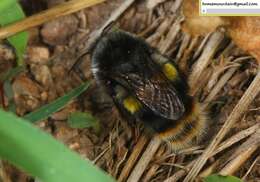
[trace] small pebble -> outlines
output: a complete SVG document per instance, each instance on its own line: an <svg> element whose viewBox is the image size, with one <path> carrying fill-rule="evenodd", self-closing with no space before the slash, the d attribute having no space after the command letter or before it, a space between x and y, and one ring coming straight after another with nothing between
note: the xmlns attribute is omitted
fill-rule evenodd
<svg viewBox="0 0 260 182"><path fill-rule="evenodd" d="M41 30L41 34L43 38L43 41L48 44L53 46L58 45L62 45L68 43L69 38L75 33L78 27L79 22L77 18L73 15L69 15L67 16L61 17L57 19L51 21L43 25L43 27Z"/></svg>
<svg viewBox="0 0 260 182"><path fill-rule="evenodd" d="M50 56L50 52L49 52L48 48L41 46L35 46L31 47L28 47L27 52L28 57L30 62L32 63L39 64L47 64L49 60Z"/></svg>

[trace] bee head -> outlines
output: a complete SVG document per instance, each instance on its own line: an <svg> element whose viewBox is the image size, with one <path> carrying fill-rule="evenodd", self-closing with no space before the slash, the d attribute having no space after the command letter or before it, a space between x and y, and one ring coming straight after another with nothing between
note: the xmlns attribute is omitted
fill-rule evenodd
<svg viewBox="0 0 260 182"><path fill-rule="evenodd" d="M151 51L151 49L144 41L125 32L121 31L114 31L116 32L111 32L101 37L95 44L93 48L91 56L92 62L92 71L95 77L98 82L102 82L109 83L116 80L120 82L124 82L123 78L130 74L141 74L148 61L147 58Z"/></svg>

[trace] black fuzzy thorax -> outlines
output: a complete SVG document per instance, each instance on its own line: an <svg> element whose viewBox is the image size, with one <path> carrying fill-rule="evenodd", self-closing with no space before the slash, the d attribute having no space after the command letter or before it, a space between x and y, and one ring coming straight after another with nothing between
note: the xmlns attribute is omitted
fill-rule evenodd
<svg viewBox="0 0 260 182"><path fill-rule="evenodd" d="M92 60L92 65L96 66L100 69L106 71L116 70L117 68L120 69L120 66L125 65L125 63L130 63L136 66L140 65L140 68L146 61L147 57L151 52L150 46L140 39L135 38L131 35L127 33L119 31L120 32L112 32L102 37L97 41L93 47L91 56Z"/></svg>

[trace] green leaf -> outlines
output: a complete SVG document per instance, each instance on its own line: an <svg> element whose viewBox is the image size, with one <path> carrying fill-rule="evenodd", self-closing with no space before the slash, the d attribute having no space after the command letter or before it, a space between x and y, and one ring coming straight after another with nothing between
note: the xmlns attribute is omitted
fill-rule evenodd
<svg viewBox="0 0 260 182"><path fill-rule="evenodd" d="M214 174L212 175L211 175L207 177L202 181L205 182L242 182L242 180L236 177L232 176L225 176Z"/></svg>
<svg viewBox="0 0 260 182"><path fill-rule="evenodd" d="M3 26L4 26L22 19L25 18L25 15L21 7L16 1L12 0L1 0L0 7L0 25ZM27 43L28 41L28 37L29 37L27 32L21 32L19 33L14 35L8 38L7 39L10 44L15 48L15 50L17 57L17 64L19 65L23 65L23 56L26 50Z"/></svg>
<svg viewBox="0 0 260 182"><path fill-rule="evenodd" d="M10 8L10 6L12 6L15 2L16 4L16 0L1 0L0 7L0 12L4 12L3 11Z"/></svg>
<svg viewBox="0 0 260 182"><path fill-rule="evenodd" d="M85 82L87 83L84 83L78 87L72 90L68 93L61 97L51 103L44 106L40 108L35 111L28 114L24 116L24 119L28 120L31 122L36 122L47 118L52 114L63 108L67 103L78 96L86 90L89 86L89 82Z"/></svg>
<svg viewBox="0 0 260 182"><path fill-rule="evenodd" d="M70 182L74 181L79 182L110 182L114 181L113 179L91 164L91 162L82 158L74 152L71 151L61 143L57 141L50 135L42 131L25 120L14 115L0 110L0 158L7 160L16 166L45 182Z"/></svg>
<svg viewBox="0 0 260 182"><path fill-rule="evenodd" d="M100 128L99 121L94 117L91 114L82 112L75 112L71 114L70 114L68 118L68 123L70 127L75 128L87 128L91 127L95 129L96 132L99 132Z"/></svg>

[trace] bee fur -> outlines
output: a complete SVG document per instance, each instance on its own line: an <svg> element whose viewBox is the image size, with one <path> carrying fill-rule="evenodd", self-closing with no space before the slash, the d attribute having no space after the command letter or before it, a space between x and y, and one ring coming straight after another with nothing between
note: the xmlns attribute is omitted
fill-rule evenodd
<svg viewBox="0 0 260 182"><path fill-rule="evenodd" d="M171 149L175 151L185 148L191 145L196 141L200 139L207 130L207 115L202 106L196 99L188 95L189 89L185 78L174 62L169 58L163 55L157 50L149 46L144 40L124 31L113 31L101 36L92 47L91 53L92 67L93 74L99 85L103 87L105 92L110 95L122 116L126 118L130 122L142 122L144 126L153 131L154 135L160 138L170 145Z"/></svg>

